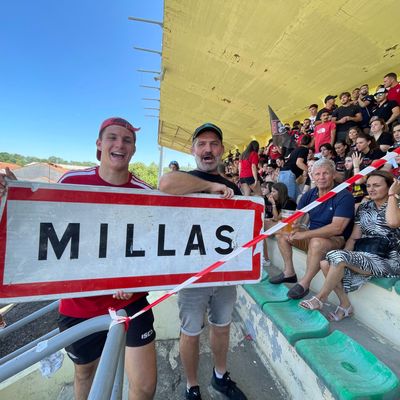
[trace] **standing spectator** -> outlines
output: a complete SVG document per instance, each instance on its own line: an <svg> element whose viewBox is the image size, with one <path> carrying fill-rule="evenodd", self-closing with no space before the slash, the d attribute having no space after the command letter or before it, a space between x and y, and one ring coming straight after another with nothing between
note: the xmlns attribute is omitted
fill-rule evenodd
<svg viewBox="0 0 400 400"><path fill-rule="evenodd" d="M400 107L400 84L397 80L397 74L393 72L386 74L383 81L384 85L384 86L388 91L388 95L387 97L389 101L396 101L397 105L399 105Z"/></svg>
<svg viewBox="0 0 400 400"><path fill-rule="evenodd" d="M358 105L354 105L351 101L350 92L342 92L339 97L341 104L332 114L332 122L336 122L336 140L345 140L349 128L355 125L362 120L361 110Z"/></svg>
<svg viewBox="0 0 400 400"><path fill-rule="evenodd" d="M333 145L335 140L336 134L336 123L329 121L329 113L325 110L321 115L321 123L316 126L315 127L313 136L314 140L313 144L315 148L315 152L316 156L319 156L320 150L320 146L325 143L329 143Z"/></svg>
<svg viewBox="0 0 400 400"><path fill-rule="evenodd" d="M227 371L227 356L229 345L230 327L234 305L236 300L236 286L220 286L216 287L209 287L187 288L179 291L178 296L179 315L181 320L180 354L187 381L185 397L188 400L197 400L202 399L198 383L199 339L204 327L204 318L207 310L210 328L210 344L214 359L214 368L212 373L211 384L213 388L229 398L239 400L246 400L247 398L230 377ZM160 180L159 190L172 194L182 195L197 192L201 192L221 194L223 198L232 198L234 194L240 195L240 191L230 182L218 175L217 167L224 152L222 141L223 134L220 128L213 124L207 122L196 129L192 137L192 152L195 158L197 169L189 173L173 172L164 175ZM257 154L258 146L254 150Z"/></svg>
<svg viewBox="0 0 400 400"><path fill-rule="evenodd" d="M356 126L354 126L349 129L348 134L346 140L349 145L350 151L356 151L356 140L358 136L361 132L360 128Z"/></svg>
<svg viewBox="0 0 400 400"><path fill-rule="evenodd" d="M398 118L400 114L400 108L396 101L387 99L387 88L379 88L375 94L377 104L373 112L373 117L382 118L388 126Z"/></svg>
<svg viewBox="0 0 400 400"><path fill-rule="evenodd" d="M249 196L253 192L256 196L261 196L260 184L258 180L257 167L259 159L258 155L259 145L258 141L253 140L249 144L245 150L242 154L240 158L239 171L239 175L241 186L242 192L245 196Z"/></svg>
<svg viewBox="0 0 400 400"><path fill-rule="evenodd" d="M382 152L386 153L389 148L393 145L393 137L390 133L386 132L387 127L383 119L378 118L378 119L372 121L371 124L370 134L375 140L376 144Z"/></svg>
<svg viewBox="0 0 400 400"><path fill-rule="evenodd" d="M296 181L303 173L306 178L307 174L307 165L308 147L310 146L311 140L310 136L304 136L300 146L291 152L285 164L281 169L279 174L278 181L284 183L287 187L289 195L292 199L297 199L298 191L298 186Z"/></svg>
<svg viewBox="0 0 400 400"><path fill-rule="evenodd" d="M310 114L309 119L311 122L311 127L314 128L314 124L317 116L318 109L318 105L316 104L311 104L308 109L309 109Z"/></svg>
<svg viewBox="0 0 400 400"><path fill-rule="evenodd" d="M373 110L376 104L374 96L369 94L369 89L368 84L363 84L360 88L360 95L357 103L361 110L362 119L360 123L361 130L363 128L364 133L369 133L369 125Z"/></svg>
<svg viewBox="0 0 400 400"><path fill-rule="evenodd" d="M358 101L360 94L360 88L356 88L354 89L353 90L351 96L351 103L355 105L358 105Z"/></svg>
<svg viewBox="0 0 400 400"><path fill-rule="evenodd" d="M180 169L179 166L178 162L176 161L171 161L169 164L169 169L172 171L178 171Z"/></svg>
<svg viewBox="0 0 400 400"><path fill-rule="evenodd" d="M280 275L270 278L270 282L274 284L285 282L296 282L297 279L293 263L293 257L292 246L302 241L306 242L307 253L306 272L303 278L288 291L288 298L299 299L305 297L309 292L310 283L320 269L320 263L328 251L341 248L350 235L352 228L351 222L354 215L354 201L350 193L346 190L340 192L335 196L327 200L308 212L309 222L309 229L300 230L301 226L300 221L296 221L291 234L277 234L278 244L284 263L284 270ZM334 175L335 167L333 161L322 159L314 163L312 174L316 187L303 195L298 205L299 210L332 190L334 186ZM308 216L304 216L301 220L305 220Z"/></svg>
<svg viewBox="0 0 400 400"><path fill-rule="evenodd" d="M328 119L332 114L333 112L337 107L335 103L336 95L329 95L324 99L325 107L321 109L320 109L316 117L316 119L314 123L314 127L315 126L321 123L322 123L321 116L322 118L322 113L327 112L328 112Z"/></svg>
<svg viewBox="0 0 400 400"><path fill-rule="evenodd" d="M275 160L281 156L281 148L275 145L272 141L272 138L267 148L266 153L267 157L271 160Z"/></svg>

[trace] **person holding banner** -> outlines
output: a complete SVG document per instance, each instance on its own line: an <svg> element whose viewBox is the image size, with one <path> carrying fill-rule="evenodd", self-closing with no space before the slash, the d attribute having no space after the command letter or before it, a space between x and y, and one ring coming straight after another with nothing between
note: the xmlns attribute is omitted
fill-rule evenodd
<svg viewBox="0 0 400 400"><path fill-rule="evenodd" d="M121 118L109 118L102 123L96 143L97 149L97 158L100 162L100 166L78 171L69 171L60 179L59 184L75 184L118 187L140 189L151 189L151 187L128 171L130 161L135 152L136 133L138 129L133 127L129 122ZM157 377L154 322L153 312L149 310L138 317L129 326L126 337L125 368L129 383L129 400L149 400L153 398L155 393ZM119 290L113 295L106 295L81 298L64 299L60 300L58 324L61 332L88 319L108 313L108 308L125 309L128 315L132 315L141 310L148 304L146 299L147 293L127 293ZM88 397L96 370L106 339L108 331L103 331L92 334L77 341L66 347L67 354L74 363L74 392L76 400L84 400ZM9 179L16 179L8 169L5 175L0 175L0 197L6 193L6 182L5 177Z"/></svg>
<svg viewBox="0 0 400 400"><path fill-rule="evenodd" d="M230 378L227 368L227 356L229 345L230 326L233 309L236 299L236 286L222 286L218 287L206 287L183 289L178 292L179 316L181 321L180 354L183 366L187 379L187 386L185 398L189 400L199 400L201 397L197 374L199 359L199 337L204 327L204 315L208 308L208 319L210 326L210 343L215 363L211 381L213 388L222 393L229 399L246 400L246 396ZM224 147L222 143L223 135L219 127L210 123L205 123L196 129L192 137L192 153L195 158L197 169L188 173L182 172L171 172L160 177L159 190L170 194L181 195L192 193L213 193L218 194L227 199L241 194L238 187L218 174L218 165L224 152Z"/></svg>

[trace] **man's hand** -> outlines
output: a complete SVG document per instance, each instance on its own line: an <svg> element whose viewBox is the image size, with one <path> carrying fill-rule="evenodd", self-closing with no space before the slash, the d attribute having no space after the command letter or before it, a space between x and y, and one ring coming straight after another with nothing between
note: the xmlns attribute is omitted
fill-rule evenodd
<svg viewBox="0 0 400 400"><path fill-rule="evenodd" d="M288 242L291 243L295 240L302 240L307 239L307 231L295 231L291 233L290 233L288 237Z"/></svg>
<svg viewBox="0 0 400 400"><path fill-rule="evenodd" d="M6 194L7 190L7 180L17 180L17 179L13 172L7 167L5 169L5 174L1 173L0 174L0 197L4 196Z"/></svg>
<svg viewBox="0 0 400 400"><path fill-rule="evenodd" d="M230 188L223 184L222 184L214 182L210 183L210 193L215 194L221 194L221 198L228 199L229 199L235 196L233 189Z"/></svg>
<svg viewBox="0 0 400 400"><path fill-rule="evenodd" d="M113 296L113 298L120 300L128 300L132 297L133 293L129 293L125 292L122 290L117 290L117 291Z"/></svg>

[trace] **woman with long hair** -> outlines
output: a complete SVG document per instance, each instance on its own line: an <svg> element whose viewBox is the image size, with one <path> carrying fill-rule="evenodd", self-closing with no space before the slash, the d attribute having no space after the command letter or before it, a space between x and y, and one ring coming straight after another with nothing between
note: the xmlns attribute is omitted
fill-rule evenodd
<svg viewBox="0 0 400 400"><path fill-rule="evenodd" d="M259 158L258 154L259 148L259 144L256 140L252 140L249 144L245 150L240 156L239 171L239 175L241 186L242 191L245 196L249 196L252 192L256 195L261 196L261 192L260 185L258 178L258 166Z"/></svg>
<svg viewBox="0 0 400 400"><path fill-rule="evenodd" d="M351 151L356 151L356 140L358 136L361 132L361 130L358 126L354 126L349 129L346 140L348 144Z"/></svg>
<svg viewBox="0 0 400 400"><path fill-rule="evenodd" d="M393 176L385 171L374 171L367 178L367 189L371 200L361 204L357 211L353 231L343 250L334 250L327 253L326 258L320 265L326 279L322 288L317 295L308 300L304 300L300 303L301 307L311 310L321 310L329 294L334 290L339 300L339 305L334 313L330 313L330 320L339 321L353 314L353 308L349 300L347 293L358 289L372 277L400 277L400 231L399 204L396 194L400 191L399 185L393 182Z"/></svg>

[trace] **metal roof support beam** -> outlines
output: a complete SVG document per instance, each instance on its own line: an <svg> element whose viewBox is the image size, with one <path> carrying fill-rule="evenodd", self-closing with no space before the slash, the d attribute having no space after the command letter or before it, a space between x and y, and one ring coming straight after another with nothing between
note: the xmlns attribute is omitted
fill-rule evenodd
<svg viewBox="0 0 400 400"><path fill-rule="evenodd" d="M144 85L140 85L140 87L151 89L159 90L160 92L160 88L159 87L151 86Z"/></svg>
<svg viewBox="0 0 400 400"><path fill-rule="evenodd" d="M150 24L154 24L160 26L162 29L163 27L163 23L159 21L149 20L150 19L145 19L134 17L128 17L128 20L139 22L149 23Z"/></svg>
<svg viewBox="0 0 400 400"><path fill-rule="evenodd" d="M152 98L143 98L140 100L151 101L156 101L160 102L160 99Z"/></svg>
<svg viewBox="0 0 400 400"><path fill-rule="evenodd" d="M161 56L162 56L162 52L155 50L143 48L137 47L132 47L136 50L141 51L148 52L160 55Z"/></svg>
<svg viewBox="0 0 400 400"><path fill-rule="evenodd" d="M160 71L156 71L148 70L137 69L136 71L138 72L149 73L159 75L162 73Z"/></svg>

